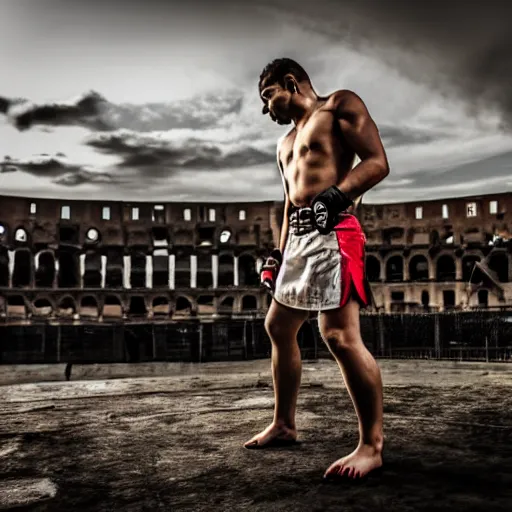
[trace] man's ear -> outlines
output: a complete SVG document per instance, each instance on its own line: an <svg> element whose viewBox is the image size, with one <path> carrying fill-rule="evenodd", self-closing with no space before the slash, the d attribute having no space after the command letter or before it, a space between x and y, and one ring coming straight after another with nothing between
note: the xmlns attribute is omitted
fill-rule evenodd
<svg viewBox="0 0 512 512"><path fill-rule="evenodd" d="M298 93L299 89L298 84L296 79L293 75L289 74L284 77L285 88L291 93Z"/></svg>

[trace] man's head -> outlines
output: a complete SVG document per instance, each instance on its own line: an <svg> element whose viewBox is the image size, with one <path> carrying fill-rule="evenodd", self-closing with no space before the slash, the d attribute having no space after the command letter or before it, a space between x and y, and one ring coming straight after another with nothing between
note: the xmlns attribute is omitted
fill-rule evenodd
<svg viewBox="0 0 512 512"><path fill-rule="evenodd" d="M294 99L294 95L299 94L302 85L306 84L310 84L310 78L304 69L294 60L287 58L280 58L272 61L264 68L260 76L259 83L259 93L264 103L263 114L269 113L271 118L279 124L290 124L292 121L292 112Z"/></svg>

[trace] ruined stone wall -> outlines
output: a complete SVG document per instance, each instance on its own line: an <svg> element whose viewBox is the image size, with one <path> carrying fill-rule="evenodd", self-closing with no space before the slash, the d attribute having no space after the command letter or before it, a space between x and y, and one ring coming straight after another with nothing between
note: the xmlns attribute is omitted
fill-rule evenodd
<svg viewBox="0 0 512 512"><path fill-rule="evenodd" d="M38 318L65 322L88 318L103 321L116 320L202 318L265 315L270 298L260 290L258 273L265 256L278 243L283 204L278 202L212 204L49 200L0 196L0 318L23 321ZM366 268L378 309L385 312L440 311L454 309L512 307L511 225L512 193L397 204L361 205L357 213L367 237ZM491 278L473 273L476 261L486 262Z"/></svg>

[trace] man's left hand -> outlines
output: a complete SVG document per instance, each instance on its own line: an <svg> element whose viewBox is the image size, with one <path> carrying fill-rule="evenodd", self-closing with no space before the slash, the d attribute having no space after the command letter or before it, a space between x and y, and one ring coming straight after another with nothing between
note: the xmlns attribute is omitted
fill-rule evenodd
<svg viewBox="0 0 512 512"><path fill-rule="evenodd" d="M338 222L338 218L339 214L345 211L353 204L352 200L336 186L332 186L315 196L312 202L313 220L315 227L321 234L327 234L331 232Z"/></svg>

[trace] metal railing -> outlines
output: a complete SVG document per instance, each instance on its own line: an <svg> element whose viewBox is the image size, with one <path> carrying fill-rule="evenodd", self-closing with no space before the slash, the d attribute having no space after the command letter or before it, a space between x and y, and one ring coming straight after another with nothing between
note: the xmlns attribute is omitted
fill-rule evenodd
<svg viewBox="0 0 512 512"><path fill-rule="evenodd" d="M194 362L244 360L270 357L271 344L264 327L264 318L223 318L205 323L200 318L161 322L148 322L145 318L136 322L60 324L37 322L0 325L0 364L49 363L67 362L86 363L102 363L159 361ZM465 312L394 314L362 314L360 318L363 341L374 356L381 358L406 359L444 359L464 361L512 361L512 311L481 311ZM303 359L313 359L332 356L321 338L316 319L305 323L297 336Z"/></svg>

